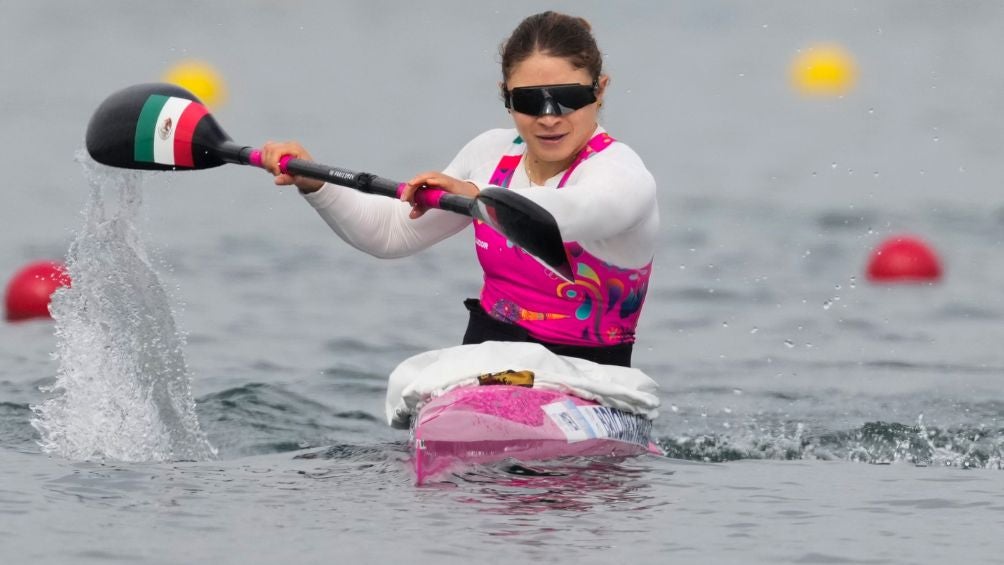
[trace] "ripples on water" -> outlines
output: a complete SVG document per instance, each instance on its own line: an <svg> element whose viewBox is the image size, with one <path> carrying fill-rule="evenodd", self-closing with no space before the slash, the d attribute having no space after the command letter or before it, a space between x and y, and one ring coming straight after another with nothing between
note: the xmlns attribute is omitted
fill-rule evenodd
<svg viewBox="0 0 1004 565"><path fill-rule="evenodd" d="M340 410L320 402L314 401L280 386L257 383L218 392L199 400L200 417L214 442L224 456L233 457L244 455L283 452L327 445L337 438L370 431L375 427L387 425L370 414L357 410Z"/></svg>
<svg viewBox="0 0 1004 565"><path fill-rule="evenodd" d="M921 466L940 465L968 468L1002 469L1004 453L1004 428L977 426L943 429L928 427L921 422L916 425L873 421L853 430L808 432L801 422L779 422L773 425L760 424L726 434L711 434L694 437L661 438L658 442L668 456L691 460L717 462L747 459L769 459L792 460L800 459L841 460L878 464L902 462Z"/></svg>

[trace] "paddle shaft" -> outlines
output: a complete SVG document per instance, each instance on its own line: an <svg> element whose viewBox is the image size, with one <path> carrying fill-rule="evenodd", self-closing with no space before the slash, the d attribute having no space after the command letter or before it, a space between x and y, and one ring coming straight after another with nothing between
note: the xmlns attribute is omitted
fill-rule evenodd
<svg viewBox="0 0 1004 565"><path fill-rule="evenodd" d="M285 156L280 161L280 170L289 174L307 177L355 189L364 192L398 199L407 185L364 172L358 172ZM416 202L426 208L437 208L468 216L472 215L473 200L467 197L450 193L437 189L420 189L415 196ZM220 158L227 162L263 168L260 149L239 145L228 141L220 144L216 149Z"/></svg>

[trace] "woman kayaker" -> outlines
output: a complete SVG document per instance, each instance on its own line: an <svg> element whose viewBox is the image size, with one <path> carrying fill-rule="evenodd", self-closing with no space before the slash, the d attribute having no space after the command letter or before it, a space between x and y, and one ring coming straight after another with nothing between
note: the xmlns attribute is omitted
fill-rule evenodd
<svg viewBox="0 0 1004 565"><path fill-rule="evenodd" d="M586 20L549 11L525 18L502 45L502 98L516 129L491 129L469 142L443 172L424 172L411 179L400 202L305 178L282 174L277 164L283 155L311 160L309 152L296 142L268 143L263 147L263 162L279 186L295 184L333 230L349 244L376 257L391 258L413 254L459 232L472 222L469 218L439 210L425 210L414 203L414 192L428 186L473 198L483 187L506 187L539 204L555 217L576 279L566 282L484 223L474 221L475 245L485 278L480 298L464 301L471 317L462 343L493 341L537 341L555 353L629 367L635 332L648 285L659 222L655 180L636 153L596 124L610 78L602 71L602 56Z"/></svg>

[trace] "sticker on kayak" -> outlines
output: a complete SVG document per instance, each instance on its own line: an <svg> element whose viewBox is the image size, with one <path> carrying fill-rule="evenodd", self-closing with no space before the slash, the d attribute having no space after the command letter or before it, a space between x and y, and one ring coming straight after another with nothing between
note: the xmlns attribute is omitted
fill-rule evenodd
<svg viewBox="0 0 1004 565"><path fill-rule="evenodd" d="M541 407L549 417L562 431L570 443L599 438L610 438L647 446L651 430L651 421L639 416L608 407L595 405L579 406L568 399Z"/></svg>
<svg viewBox="0 0 1004 565"><path fill-rule="evenodd" d="M545 405L541 407L550 418L563 432L569 443L595 438L596 433L574 403L568 399L560 402Z"/></svg>

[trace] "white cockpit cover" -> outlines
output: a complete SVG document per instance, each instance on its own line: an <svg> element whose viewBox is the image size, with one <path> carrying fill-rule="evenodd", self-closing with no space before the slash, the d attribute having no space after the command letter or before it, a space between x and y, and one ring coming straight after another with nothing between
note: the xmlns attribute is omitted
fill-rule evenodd
<svg viewBox="0 0 1004 565"><path fill-rule="evenodd" d="M660 400L657 394L658 384L639 369L600 364L577 358L556 355L539 344L519 342L491 342L458 346L421 353L403 361L389 376L386 404L386 414L389 424L396 428L408 428L412 417L425 402L456 387L476 384L479 375L510 370L530 370L535 374L534 387L562 391L612 407L653 419L657 417Z"/></svg>

